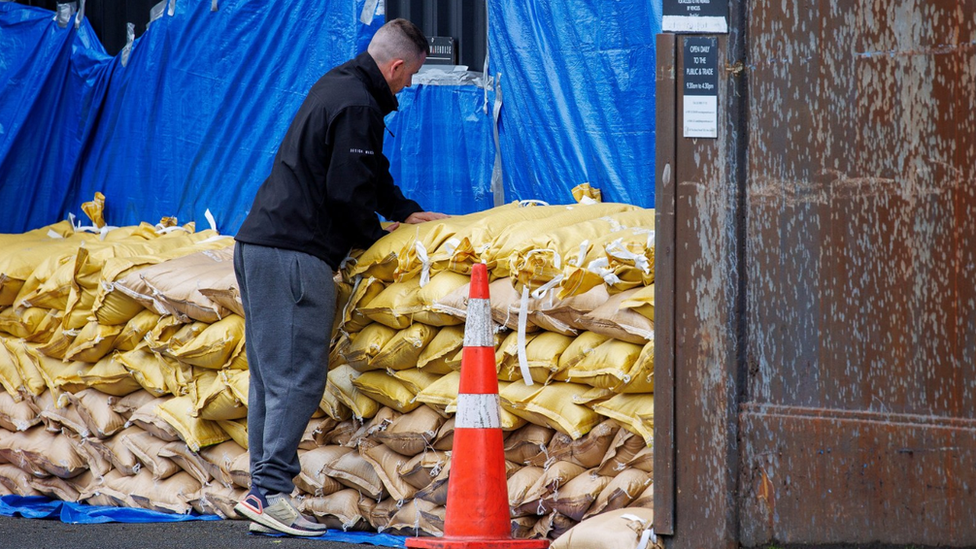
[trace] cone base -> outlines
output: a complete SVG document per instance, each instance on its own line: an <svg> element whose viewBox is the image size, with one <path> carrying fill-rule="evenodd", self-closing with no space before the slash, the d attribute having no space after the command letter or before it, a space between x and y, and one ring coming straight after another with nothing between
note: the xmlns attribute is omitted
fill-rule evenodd
<svg viewBox="0 0 976 549"><path fill-rule="evenodd" d="M420 538L414 537L406 539L406 547L420 549L548 549L551 540L525 539L486 539L470 538L426 537Z"/></svg>

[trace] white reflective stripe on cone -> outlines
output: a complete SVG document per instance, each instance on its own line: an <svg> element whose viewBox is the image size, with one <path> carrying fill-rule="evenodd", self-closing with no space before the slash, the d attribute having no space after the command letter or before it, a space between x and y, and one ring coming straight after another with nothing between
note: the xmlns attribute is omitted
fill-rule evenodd
<svg viewBox="0 0 976 549"><path fill-rule="evenodd" d="M468 300L463 343L464 347L494 347L493 327L491 320L491 314L490 303L489 299L473 298Z"/></svg>
<svg viewBox="0 0 976 549"><path fill-rule="evenodd" d="M455 419L455 428L501 428L499 405L499 398L497 394L463 394L458 394L457 408Z"/></svg>

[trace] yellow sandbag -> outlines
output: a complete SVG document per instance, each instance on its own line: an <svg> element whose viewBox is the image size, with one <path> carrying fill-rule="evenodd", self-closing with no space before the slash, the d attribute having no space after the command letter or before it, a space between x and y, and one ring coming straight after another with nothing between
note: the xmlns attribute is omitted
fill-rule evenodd
<svg viewBox="0 0 976 549"><path fill-rule="evenodd" d="M574 366L610 338L604 335L591 332L584 331L577 336L564 351L560 357L558 365L558 372L554 375L554 379L564 381L568 379L568 369Z"/></svg>
<svg viewBox="0 0 976 549"><path fill-rule="evenodd" d="M27 307L38 307L63 310L67 307L67 299L74 283L74 276L75 254L55 254L42 261L32 272L14 302L14 306Z"/></svg>
<svg viewBox="0 0 976 549"><path fill-rule="evenodd" d="M636 290L632 289L612 296L604 304L579 318L577 323L581 327L590 331L625 341L642 345L654 338L653 322L642 315L622 307L623 302L630 299Z"/></svg>
<svg viewBox="0 0 976 549"><path fill-rule="evenodd" d="M532 379L539 383L547 383L559 370L559 360L562 354L575 338L552 332L541 332L537 335L529 339L525 350L526 360ZM513 356L506 354L503 363L499 365L499 379L514 381L522 379L519 360L517 354L517 332L512 332L516 338L516 352Z"/></svg>
<svg viewBox="0 0 976 549"><path fill-rule="evenodd" d="M81 209L89 218L97 229L105 226L104 211L105 197L103 193L95 191L93 200L81 204Z"/></svg>
<svg viewBox="0 0 976 549"><path fill-rule="evenodd" d="M618 389L623 393L639 394L654 393L654 340L650 340L642 349L629 375L630 381Z"/></svg>
<svg viewBox="0 0 976 549"><path fill-rule="evenodd" d="M192 417L193 403L191 398L185 396L170 399L158 406L157 414L174 428L190 449L196 452L201 448L229 440L230 436L216 423L212 421Z"/></svg>
<svg viewBox="0 0 976 549"><path fill-rule="evenodd" d="M144 336L157 326L161 318L159 315L149 310L144 309L129 320L115 339L115 348L122 351L130 351L143 342Z"/></svg>
<svg viewBox="0 0 976 549"><path fill-rule="evenodd" d="M80 381L87 387L95 389L102 393L121 397L140 390L141 386L132 376L122 363L116 360L114 354L104 357L93 366L80 375Z"/></svg>
<svg viewBox="0 0 976 549"><path fill-rule="evenodd" d="M52 270L48 273L37 273L39 281L47 280L63 259L56 258L69 258L74 255L82 242L91 242L97 239L97 235L82 233L73 233L65 237L58 236L54 238L44 235L13 239L0 247L0 305L5 306L11 305L24 288L25 283L39 265L43 262Z"/></svg>
<svg viewBox="0 0 976 549"><path fill-rule="evenodd" d="M373 369L369 362L397 335L397 330L375 322L362 329L359 333L355 334L344 355L348 365L361 372Z"/></svg>
<svg viewBox="0 0 976 549"><path fill-rule="evenodd" d="M632 380L631 374L638 357L641 353L642 346L614 339L610 339L601 344L570 368L566 372L568 379L573 382L586 384L592 387L602 388L617 392Z"/></svg>
<svg viewBox="0 0 976 549"><path fill-rule="evenodd" d="M334 393L334 391L330 391L327 384L320 401L319 407L328 417L338 421L344 421L350 419L352 415L351 410L346 406L342 402Z"/></svg>
<svg viewBox="0 0 976 549"><path fill-rule="evenodd" d="M505 278L492 281L489 285L491 316L494 323L506 327L511 330L517 330L520 316L521 300L520 294L512 287L510 279ZM437 301L432 307L435 311L455 317L461 321L466 318L468 297L470 290L470 283L457 288ZM530 298L526 308L530 312L539 308L536 300ZM536 331L540 328L529 319L526 325L526 331Z"/></svg>
<svg viewBox="0 0 976 549"><path fill-rule="evenodd" d="M495 355L495 364L498 377L507 381L511 381L517 379L521 379L521 375L518 371L518 361L517 357L518 351L518 331L510 331L496 348ZM534 334L527 334L525 338L526 346L540 334L536 333ZM515 374L512 370L513 361L515 364Z"/></svg>
<svg viewBox="0 0 976 549"><path fill-rule="evenodd" d="M574 187L571 192L575 200L580 203L586 202L588 199L597 202L602 202L602 193L600 189L592 186L589 182L585 182Z"/></svg>
<svg viewBox="0 0 976 549"><path fill-rule="evenodd" d="M654 284L646 286L642 286L637 289L621 302L621 308L630 309L644 316L652 322L654 321Z"/></svg>
<svg viewBox="0 0 976 549"><path fill-rule="evenodd" d="M340 330L350 334L359 332L373 321L365 316L362 311L377 296L386 289L384 282L377 278L371 277L365 277L358 279L348 300L343 309Z"/></svg>
<svg viewBox="0 0 976 549"><path fill-rule="evenodd" d="M414 296L418 309L412 313L414 321L434 326L452 326L462 324L463 320L455 316L438 311L435 306L439 300L460 288L470 285L470 277L449 271L444 271L434 275L427 284L420 287Z"/></svg>
<svg viewBox="0 0 976 549"><path fill-rule="evenodd" d="M218 374L195 400L191 416L209 420L226 420L241 419L247 416L246 402L241 402L232 391L226 378Z"/></svg>
<svg viewBox="0 0 976 549"><path fill-rule="evenodd" d="M537 389L535 385L527 388L522 382L513 382L503 390L500 390L501 403L504 408L516 415L536 424L553 428L575 439L582 437L601 421L601 416L589 408L573 402L573 395L584 393L591 388L585 385L570 383L557 383Z"/></svg>
<svg viewBox="0 0 976 549"><path fill-rule="evenodd" d="M246 354L246 336L241 338L237 346L231 354L229 363L226 367L227 369L242 370L248 370L248 364Z"/></svg>
<svg viewBox="0 0 976 549"><path fill-rule="evenodd" d="M389 372L391 375L403 383L407 389L415 395L428 387L442 376L432 373L423 371L418 368L407 369Z"/></svg>
<svg viewBox="0 0 976 549"><path fill-rule="evenodd" d="M33 342L38 341L47 341L54 333L58 324L60 324L62 313L55 310L36 307L24 308L9 307L0 312L0 332L4 332L18 338Z"/></svg>
<svg viewBox="0 0 976 549"><path fill-rule="evenodd" d="M611 230L592 240L589 250L582 260L571 261L566 263L563 270L563 278L560 283L559 298L584 293L596 285L605 284L610 287L611 293L635 287L652 284L654 279L654 230L654 211L640 209L611 217L616 225Z"/></svg>
<svg viewBox="0 0 976 549"><path fill-rule="evenodd" d="M79 361L67 362L47 356L39 352L35 346L25 345L26 355L43 378L46 385L55 399L59 398L62 391L75 392L85 389L80 377L90 365Z"/></svg>
<svg viewBox="0 0 976 549"><path fill-rule="evenodd" d="M219 369L227 365L232 353L237 347L244 334L244 318L234 313L206 327L199 335L181 345L175 346L171 344L169 348L169 354L182 362L197 366L215 369Z"/></svg>
<svg viewBox="0 0 976 549"><path fill-rule="evenodd" d="M370 361L368 365L370 370L380 369L393 370L401 370L409 368L416 368L418 359L423 350L434 338L438 330L428 325L417 323L399 331Z"/></svg>
<svg viewBox="0 0 976 549"><path fill-rule="evenodd" d="M221 429L236 443L247 451L248 445L247 420L222 420L216 422Z"/></svg>
<svg viewBox="0 0 976 549"><path fill-rule="evenodd" d="M69 347L71 347L78 332L74 330L66 330L59 324L55 329L49 340L38 347L38 350L45 355L53 358L64 359Z"/></svg>
<svg viewBox="0 0 976 549"><path fill-rule="evenodd" d="M457 399L460 376L460 372L452 371L434 382L416 395L417 401L427 405L445 417L450 417L446 411L447 407L455 404Z"/></svg>
<svg viewBox="0 0 976 549"><path fill-rule="evenodd" d="M202 334L211 325L204 322L193 322L186 324L171 324L164 320L168 317L164 317L157 325L145 338L151 350L172 359L176 359L175 352L191 342Z"/></svg>
<svg viewBox="0 0 976 549"><path fill-rule="evenodd" d="M419 303L415 298L415 294L419 290L420 279L417 278L404 282L390 284L365 307L360 309L364 315L374 321L399 330L411 325L413 313L419 311Z"/></svg>
<svg viewBox="0 0 976 549"><path fill-rule="evenodd" d="M417 395L409 390L404 383L383 371L372 371L364 373L353 380L353 385L369 397L383 405L388 406L402 413L408 412L417 408L421 403L413 398Z"/></svg>
<svg viewBox="0 0 976 549"><path fill-rule="evenodd" d="M6 337L0 336L0 384L4 389L15 401L20 402L23 398L19 390L24 384L19 371L18 357L8 348L9 343Z"/></svg>
<svg viewBox="0 0 976 549"><path fill-rule="evenodd" d="M20 386L32 395L37 396L45 392L47 388L44 378L29 354L26 341L6 338L0 338L0 342L4 345L12 362L20 381Z"/></svg>
<svg viewBox="0 0 976 549"><path fill-rule="evenodd" d="M72 343L65 352L65 359L94 363L113 350L116 338L122 330L122 326L103 326L96 321L92 321L79 331Z"/></svg>
<svg viewBox="0 0 976 549"><path fill-rule="evenodd" d="M600 415L614 419L630 431L642 437L648 446L653 443L653 420L654 398L653 394L620 394L608 400L591 405L593 410Z"/></svg>
<svg viewBox="0 0 976 549"><path fill-rule="evenodd" d="M352 411L353 415L358 418L371 418L379 411L380 407L376 401L368 397L354 385L354 380L362 375L349 365L342 365L329 370L326 390L330 392L339 400Z"/></svg>
<svg viewBox="0 0 976 549"><path fill-rule="evenodd" d="M124 352L117 352L113 355L115 360L122 364L130 373L135 381L147 391L155 396L162 396L168 392L161 359L150 350L145 344L130 351Z"/></svg>
<svg viewBox="0 0 976 549"><path fill-rule="evenodd" d="M451 360L463 346L464 326L448 326L440 329L434 337L423 350L417 359L417 367L426 372L443 375L458 369L460 365Z"/></svg>
<svg viewBox="0 0 976 549"><path fill-rule="evenodd" d="M523 258L534 256L531 250L550 250L553 254L549 269L545 268L544 263L535 266L535 276L531 278L533 288L547 282L559 273L562 258L567 258L570 252L579 249L581 243L593 234L603 234L610 229L605 223L594 225L587 222L637 209L636 206L614 203L598 203L585 205L545 207L552 213L545 218L516 223L504 228L489 244L481 257L495 277L514 276L520 274L520 268L529 266ZM555 238L545 238L553 234ZM515 259L513 255L524 260ZM519 279L523 283L528 281Z"/></svg>

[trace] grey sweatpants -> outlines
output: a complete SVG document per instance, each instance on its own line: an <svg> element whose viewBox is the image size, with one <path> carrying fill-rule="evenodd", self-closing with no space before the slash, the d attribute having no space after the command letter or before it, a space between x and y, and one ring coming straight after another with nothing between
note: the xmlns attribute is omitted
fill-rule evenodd
<svg viewBox="0 0 976 549"><path fill-rule="evenodd" d="M301 471L297 449L308 422L320 402L327 381L329 341L335 308L335 292L332 268L319 258L301 252L236 242L234 256L234 265L245 313L245 344L250 373L248 412L248 436L252 485L270 493L278 492L289 494L294 490L293 478Z"/></svg>

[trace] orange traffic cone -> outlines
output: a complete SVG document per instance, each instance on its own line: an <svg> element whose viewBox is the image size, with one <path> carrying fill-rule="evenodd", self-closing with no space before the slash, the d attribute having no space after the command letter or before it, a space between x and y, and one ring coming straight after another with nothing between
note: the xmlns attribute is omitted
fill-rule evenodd
<svg viewBox="0 0 976 549"><path fill-rule="evenodd" d="M468 302L461 373L449 481L444 536L440 538L408 538L405 545L409 548L444 549L546 549L549 545L549 540L516 540L511 538L511 520L509 508L494 352L494 338L491 319L487 271L485 264L476 264L473 268Z"/></svg>

